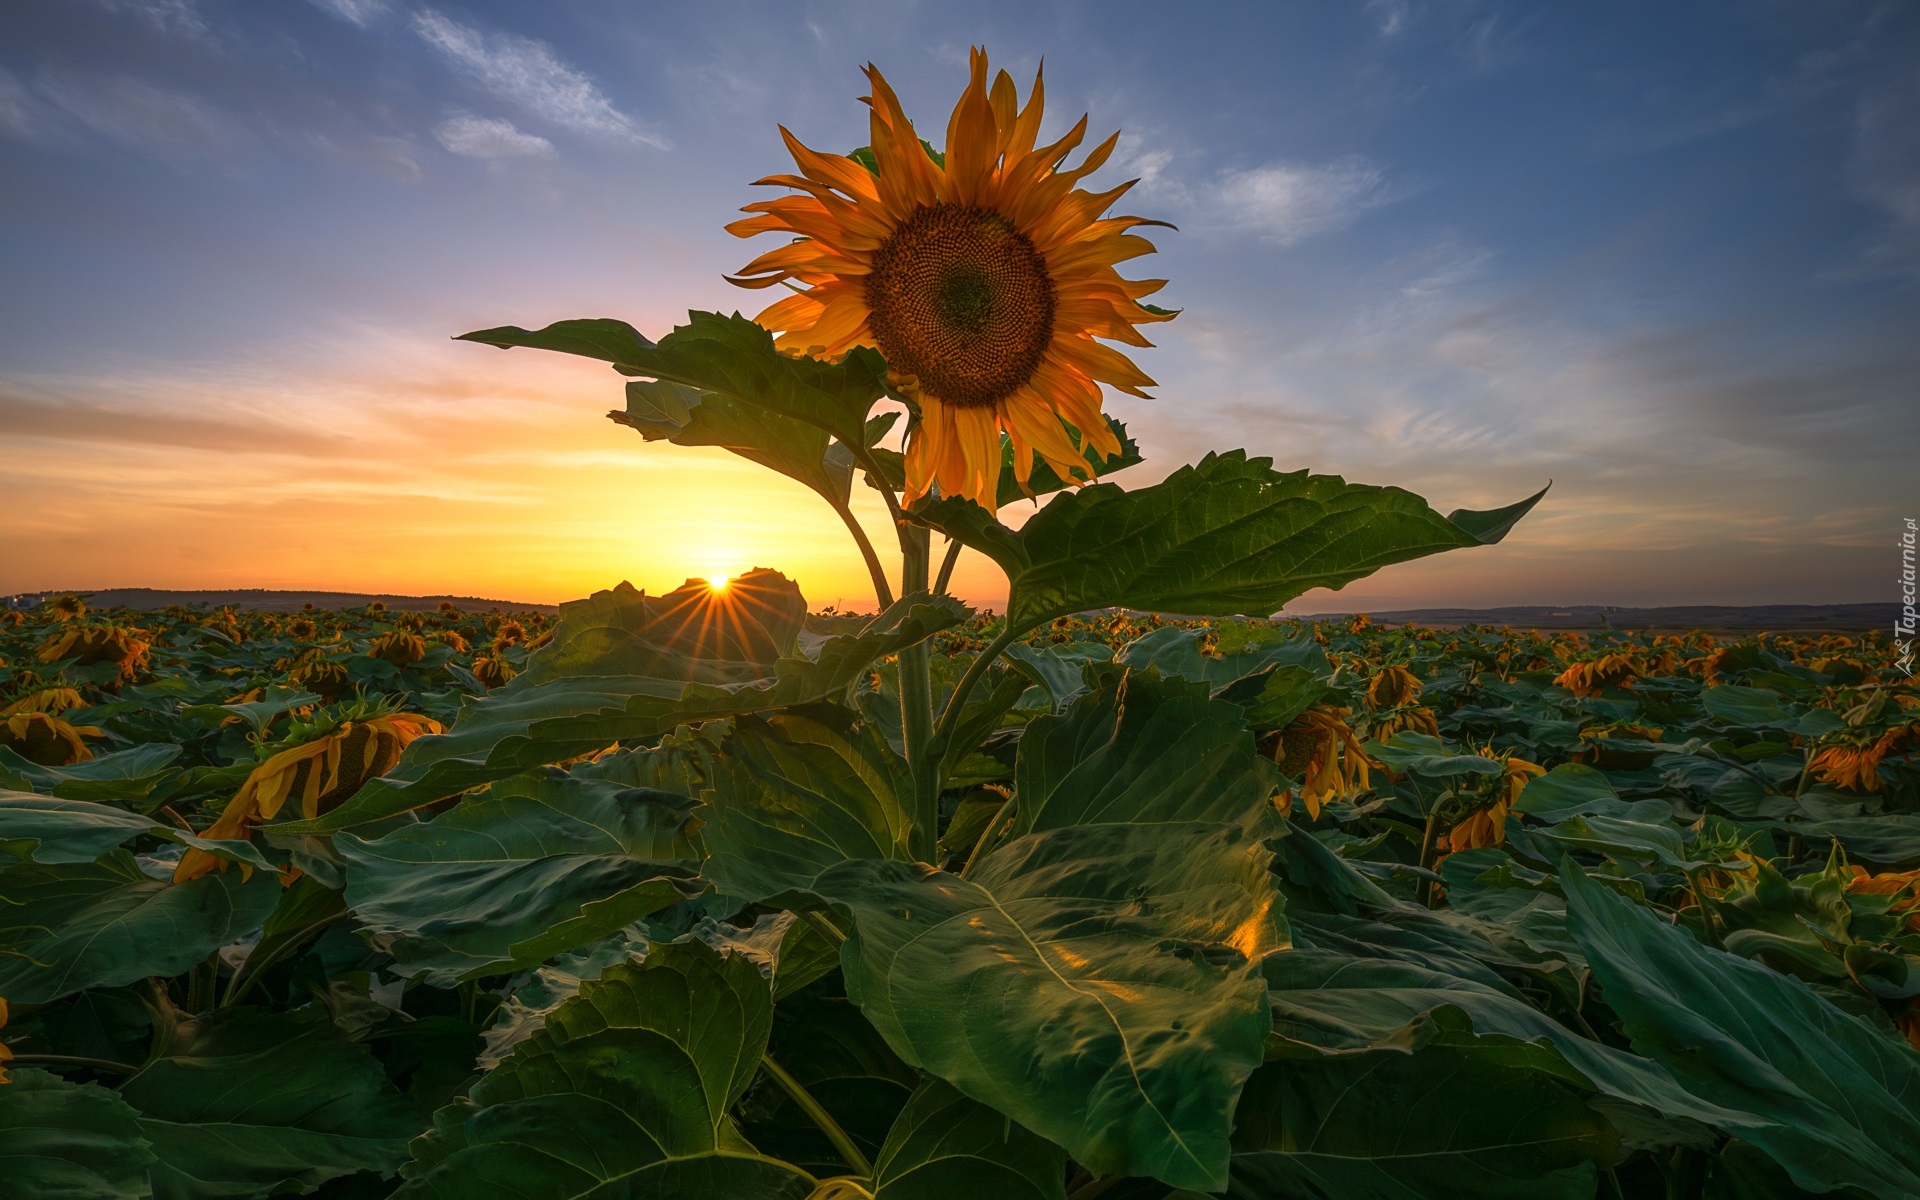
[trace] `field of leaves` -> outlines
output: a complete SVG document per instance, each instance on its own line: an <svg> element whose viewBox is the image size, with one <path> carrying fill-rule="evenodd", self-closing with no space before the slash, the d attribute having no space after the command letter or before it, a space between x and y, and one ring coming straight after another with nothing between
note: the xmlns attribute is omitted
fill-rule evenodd
<svg viewBox="0 0 1920 1200"><path fill-rule="evenodd" d="M1582 635L1111 615L1059 617L1009 641L996 619L921 606L879 621L811 614L787 580L762 572L653 599L623 587L544 616L457 612L90 612L74 597L0 620L0 1191L62 1197L440 1196L1241 1197L1888 1197L1920 1190L1920 703L1878 638ZM964 677L979 680L943 763L932 846L904 827L899 648L932 632L935 712ZM613 669L656 681L667 649L713 668L671 688L605 695Z"/></svg>

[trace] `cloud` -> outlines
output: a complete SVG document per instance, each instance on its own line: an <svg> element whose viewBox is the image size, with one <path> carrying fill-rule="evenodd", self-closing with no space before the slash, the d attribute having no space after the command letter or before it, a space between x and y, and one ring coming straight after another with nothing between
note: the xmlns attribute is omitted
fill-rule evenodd
<svg viewBox="0 0 1920 1200"><path fill-rule="evenodd" d="M554 147L547 139L520 131L509 121L462 114L449 119L435 129L436 136L448 151L463 156L494 160L519 157L548 157L553 155Z"/></svg>
<svg viewBox="0 0 1920 1200"><path fill-rule="evenodd" d="M453 66L485 89L554 124L581 132L669 149L669 142L638 127L634 120L616 108L590 77L560 60L547 43L503 33L490 35L426 8L415 15L412 24L416 33Z"/></svg>
<svg viewBox="0 0 1920 1200"><path fill-rule="evenodd" d="M1366 11L1374 22L1378 33L1384 37L1390 37L1402 31L1408 23L1412 14L1410 0L1367 0Z"/></svg>
<svg viewBox="0 0 1920 1200"><path fill-rule="evenodd" d="M227 113L193 96L167 90L130 77L108 79L56 76L41 81L38 91L98 134L121 144L172 162L231 162L252 139L243 126Z"/></svg>
<svg viewBox="0 0 1920 1200"><path fill-rule="evenodd" d="M200 40L211 40L211 30L193 0L100 0L101 5L110 11L130 14L142 20L160 33Z"/></svg>
<svg viewBox="0 0 1920 1200"><path fill-rule="evenodd" d="M30 139L33 135L34 123L31 116L32 102L25 88L12 73L0 68L0 134L22 139Z"/></svg>
<svg viewBox="0 0 1920 1200"><path fill-rule="evenodd" d="M386 13L390 6L388 0L310 0L315 6L360 28L367 28L377 19Z"/></svg>
<svg viewBox="0 0 1920 1200"><path fill-rule="evenodd" d="M1346 227L1367 210L1389 201L1384 169L1358 156L1348 157L1320 166L1279 162L1256 168L1223 172L1214 191L1213 204L1229 226L1282 247Z"/></svg>
<svg viewBox="0 0 1920 1200"><path fill-rule="evenodd" d="M1920 274L1920 126L1912 119L1916 104L1920 104L1920 78L1890 81L1865 91L1857 108L1850 176L1856 195L1883 213L1887 223L1879 242L1871 249L1871 256L1899 273Z"/></svg>

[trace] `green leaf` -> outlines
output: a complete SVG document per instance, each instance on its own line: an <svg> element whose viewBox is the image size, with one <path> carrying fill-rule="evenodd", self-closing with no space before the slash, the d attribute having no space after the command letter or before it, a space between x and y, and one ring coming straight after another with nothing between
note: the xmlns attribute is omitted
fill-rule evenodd
<svg viewBox="0 0 1920 1200"><path fill-rule="evenodd" d="M553 644L535 655L527 671L502 688L467 703L448 735L416 739L390 773L369 783L337 809L314 820L275 826L283 833L325 833L381 819L538 767L602 750L617 741L663 736L682 724L794 706L837 696L863 676L871 663L965 619L970 610L957 601L923 594L903 598L859 633L826 638L805 657L801 651L766 664L700 664L699 673L711 677L730 670L737 680L730 683L684 682L690 665L667 659L659 669L676 671L678 678L638 674L647 651L616 625L594 625L575 636L557 629ZM627 610L639 594L622 584ZM609 612L615 605L602 601L596 612ZM550 665L540 662L550 651L555 656Z"/></svg>
<svg viewBox="0 0 1920 1200"><path fill-rule="evenodd" d="M406 1158L406 1141L426 1126L425 1116L393 1089L378 1061L365 1047L349 1044L318 1005L279 1015L248 1008L219 1010L188 1024L173 1043L121 1086L121 1095L141 1113L140 1126L160 1160L153 1170L156 1200L243 1197L310 1189L328 1180L366 1170L387 1176Z"/></svg>
<svg viewBox="0 0 1920 1200"><path fill-rule="evenodd" d="M1208 615L1268 615L1313 587L1339 588L1384 566L1446 550L1496 542L1511 520L1487 535L1469 513L1463 526L1441 517L1417 497L1400 489L1348 484L1339 477L1275 472L1268 461L1236 452L1209 455L1198 464L1181 468L1161 483L1130 492L1102 483L1058 495L1014 533L969 500L948 497L916 508L915 516L995 560L1011 579L1007 619L1026 628L1057 616L1113 606Z"/></svg>
<svg viewBox="0 0 1920 1200"><path fill-rule="evenodd" d="M322 696L296 688L274 685L267 688L262 700L214 705L193 705L182 709L182 716L201 719L217 724L229 716L239 716L254 732L263 733L275 718L291 709L324 702Z"/></svg>
<svg viewBox="0 0 1920 1200"><path fill-rule="evenodd" d="M0 786L54 795L65 799L136 802L143 799L176 772L168 765L181 754L181 746L168 743L148 743L97 756L91 759L63 767L50 767L32 763L9 749L0 746Z"/></svg>
<svg viewBox="0 0 1920 1200"><path fill-rule="evenodd" d="M96 802L73 800L0 790L0 849L12 852L17 858L48 864L90 862L135 836L148 832L155 824L150 819Z"/></svg>
<svg viewBox="0 0 1920 1200"><path fill-rule="evenodd" d="M711 856L705 870L725 893L753 903L808 896L819 874L849 859L909 860L911 778L906 765L870 725L855 725L847 714L835 711L806 716L787 714L763 720L744 718L738 723L699 814L706 823L702 833Z"/></svg>
<svg viewBox="0 0 1920 1200"><path fill-rule="evenodd" d="M1258 963L1286 940L1263 848L1233 825L1085 825L1027 835L1001 846L961 878L917 864L871 860L846 863L823 876L816 887L852 915L854 929L841 953L849 994L899 1054L1066 1149L1084 1166L1099 1173L1151 1175L1173 1185L1215 1190L1225 1184L1231 1109L1240 1086L1259 1061L1269 1023Z"/></svg>
<svg viewBox="0 0 1920 1200"><path fill-rule="evenodd" d="M617 423L636 429L648 441L665 440L680 446L717 446L793 478L838 506L845 506L850 495L853 458L843 450L835 451L825 430L792 417L779 415L734 397L662 381L635 381L626 386L627 409L607 414Z"/></svg>
<svg viewBox="0 0 1920 1200"><path fill-rule="evenodd" d="M1817 1192L1850 1185L1883 1196L1920 1194L1920 1058L1908 1046L1835 1008L1798 980L1709 947L1600 885L1568 862L1559 875L1570 907L1569 925L1635 1048L1666 1066L1699 1096L1760 1119L1739 1135L1773 1157L1802 1188Z"/></svg>
<svg viewBox="0 0 1920 1200"><path fill-rule="evenodd" d="M1136 669L1154 667L1163 675L1206 683L1216 696L1236 682L1283 664L1304 667L1307 659L1323 657L1309 630L1303 630L1297 638L1279 638L1255 643L1234 652L1209 655L1202 651L1205 630L1170 625L1152 631L1123 646L1115 656L1116 660Z"/></svg>
<svg viewBox="0 0 1920 1200"><path fill-rule="evenodd" d="M1024 490L1015 473L1015 451L1010 437L1001 434L1002 463L997 492L997 505L1004 508L1017 502L1057 492L1071 486L1139 464L1143 460L1136 442L1129 436L1123 423L1110 416L1105 419L1120 444L1120 453L1111 459L1104 458L1089 443L1081 447L1091 470L1083 471L1076 469L1072 480L1063 480L1037 452L1033 452L1032 470ZM1065 430L1076 445L1082 445L1078 430L1067 423Z"/></svg>
<svg viewBox="0 0 1920 1200"><path fill-rule="evenodd" d="M276 877L257 872L251 882L242 883L238 871L205 876L177 886L144 875L128 852L117 849L93 863L16 866L0 874L0 951L0 995L20 1004L43 1003L93 987L122 985L150 976L168 977L181 973L221 947L257 930L279 896Z"/></svg>
<svg viewBox="0 0 1920 1200"><path fill-rule="evenodd" d="M651 946L643 964L615 963L552 1013L544 1029L527 1038L464 1099L436 1113L434 1130L414 1144L415 1157L397 1197L461 1200L476 1196L672 1198L698 1196L724 1200L806 1200L815 1181L799 1168L758 1154L737 1131L728 1112L752 1082L764 1052L773 1011L768 984L744 956L724 957L701 941Z"/></svg>
<svg viewBox="0 0 1920 1200"><path fill-rule="evenodd" d="M346 899L361 927L394 955L399 973L441 983L524 968L598 938L701 890L694 878L699 851L689 839L689 803L684 797L568 775L551 767L504 781L427 823L405 826L371 842L345 833L336 838L336 850L346 863Z"/></svg>
<svg viewBox="0 0 1920 1200"><path fill-rule="evenodd" d="M143 1138L133 1109L114 1092L98 1085L73 1083L39 1070L17 1068L10 1072L10 1082L0 1086L0 1181L16 1196L68 1200L146 1200L150 1195L148 1167L155 1161L148 1142Z"/></svg>
<svg viewBox="0 0 1920 1200"><path fill-rule="evenodd" d="M1066 1155L1060 1148L1009 1120L996 1110L972 1100L941 1080L927 1080L906 1100L875 1163L875 1200L962 1200L969 1197L992 1197L996 1200L1065 1200Z"/></svg>
<svg viewBox="0 0 1920 1200"><path fill-rule="evenodd" d="M1350 1200L1449 1200L1464 1196L1492 1200L1588 1200L1595 1195L1594 1161L1613 1161L1619 1142L1607 1120L1587 1105L1580 1091L1544 1072L1517 1067L1471 1048L1429 1045L1414 1052L1387 1050L1328 1056L1290 1055L1261 1067L1250 1080L1237 1108L1231 1197L1326 1196Z"/></svg>
<svg viewBox="0 0 1920 1200"><path fill-rule="evenodd" d="M1536 1069L1556 1069L1564 1077L1617 1099L1648 1107L1666 1116L1696 1120L1738 1132L1752 1121L1737 1111L1710 1102L1684 1089L1662 1065L1577 1035L1531 1005L1485 983L1414 962L1328 950L1296 948L1267 958L1263 969L1270 986L1275 1036L1328 1052L1398 1048L1440 1040L1458 1042L1499 1038L1526 1048Z"/></svg>
<svg viewBox="0 0 1920 1200"><path fill-rule="evenodd" d="M1435 736L1411 731L1401 731L1384 743L1369 743L1369 753L1395 773L1408 773L1437 778L1466 775L1493 776L1505 774L1504 762L1475 754L1457 754Z"/></svg>
<svg viewBox="0 0 1920 1200"><path fill-rule="evenodd" d="M772 333L744 317L692 311L687 325L679 326L655 345L624 322L609 319L560 321L535 332L512 326L471 332L458 338L506 348L529 346L608 361L625 374L643 376L733 398L774 415L805 421L852 445L864 445L864 422L871 405L885 393L886 363L875 350L860 348L834 363L783 355L774 348Z"/></svg>
<svg viewBox="0 0 1920 1200"><path fill-rule="evenodd" d="M1109 667L1095 670L1099 685L1060 715L1035 717L1021 736L1015 770L1017 804L1013 835L1086 824L1188 822L1234 824L1260 813L1280 782L1269 761L1259 756L1237 706L1210 699L1207 684L1160 678L1155 673Z"/></svg>
<svg viewBox="0 0 1920 1200"><path fill-rule="evenodd" d="M1102 642L1085 641L1035 647L1022 642L1014 642L1003 652L1013 668L1047 691L1056 710L1064 709L1072 700L1086 691L1084 672L1087 665L1112 661L1112 649Z"/></svg>
<svg viewBox="0 0 1920 1200"><path fill-rule="evenodd" d="M1788 711L1781 703L1783 697L1771 690L1756 687L1723 685L1706 688L1700 695L1701 705L1708 715L1721 724L1744 728L1790 728L1800 720L1800 714Z"/></svg>

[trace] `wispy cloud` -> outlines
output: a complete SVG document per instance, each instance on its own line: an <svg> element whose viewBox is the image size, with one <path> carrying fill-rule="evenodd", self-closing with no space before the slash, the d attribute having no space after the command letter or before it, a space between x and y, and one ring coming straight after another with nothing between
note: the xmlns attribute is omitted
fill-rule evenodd
<svg viewBox="0 0 1920 1200"><path fill-rule="evenodd" d="M389 0L310 0L315 6L360 28L368 28L372 23L390 10Z"/></svg>
<svg viewBox="0 0 1920 1200"><path fill-rule="evenodd" d="M109 11L135 16L160 33L194 39L212 39L212 32L208 23L193 0L98 0Z"/></svg>
<svg viewBox="0 0 1920 1200"><path fill-rule="evenodd" d="M449 119L436 128L435 133L442 145L450 152L464 156L493 160L524 157L551 157L555 148L547 139L520 131L510 121L463 114Z"/></svg>
<svg viewBox="0 0 1920 1200"><path fill-rule="evenodd" d="M239 121L212 104L185 93L168 90L131 77L102 78L61 75L41 79L37 90L66 112L97 133L120 144L175 163L204 162L231 163L253 138Z"/></svg>
<svg viewBox="0 0 1920 1200"><path fill-rule="evenodd" d="M1915 104L1920 104L1920 79L1907 78L1892 81L1865 91L1857 111L1850 173L1856 194L1886 215L1887 226L1870 253L1874 259L1902 274L1920 274L1920 124L1914 121Z"/></svg>
<svg viewBox="0 0 1920 1200"><path fill-rule="evenodd" d="M10 72L0 69L0 134L27 140L33 136L34 124L31 114L32 102L24 85Z"/></svg>
<svg viewBox="0 0 1920 1200"><path fill-rule="evenodd" d="M425 42L462 73L483 88L556 125L576 131L669 149L667 140L640 128L634 120L616 107L589 76L561 60L547 43L506 33L487 33L428 8L414 15L412 27Z"/></svg>
<svg viewBox="0 0 1920 1200"><path fill-rule="evenodd" d="M1390 200L1383 168L1357 155L1321 165L1277 162L1256 168L1223 172L1214 190L1212 201L1228 225L1278 246L1290 246L1308 238L1345 228L1367 210Z"/></svg>

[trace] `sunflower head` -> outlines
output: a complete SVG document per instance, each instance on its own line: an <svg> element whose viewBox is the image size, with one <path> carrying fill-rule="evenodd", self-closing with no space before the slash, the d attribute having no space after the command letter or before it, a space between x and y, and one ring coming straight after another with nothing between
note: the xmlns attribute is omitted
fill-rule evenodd
<svg viewBox="0 0 1920 1200"><path fill-rule="evenodd" d="M1165 282L1123 280L1115 264L1155 249L1130 229L1163 222L1103 214L1132 184L1095 193L1076 186L1110 157L1117 133L1069 168L1065 161L1085 138L1085 117L1057 142L1037 146L1045 90L1038 74L1024 107L1006 71L990 80L986 53L973 50L969 83L949 121L944 153L924 145L881 72L868 66L871 145L852 156L821 155L780 130L801 172L759 180L801 193L748 205L750 216L727 227L741 237L780 231L798 239L754 259L732 282L754 288L785 284L795 292L758 314L784 352L835 358L858 346L875 347L887 358L890 382L916 409L907 447L907 501L933 490L996 506L1003 432L1011 439L1017 479L1025 486L1037 454L1065 480L1090 476L1089 450L1106 460L1121 450L1102 413L1102 383L1139 396L1154 381L1098 338L1149 346L1135 327L1174 315L1139 303Z"/></svg>

